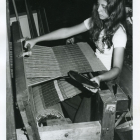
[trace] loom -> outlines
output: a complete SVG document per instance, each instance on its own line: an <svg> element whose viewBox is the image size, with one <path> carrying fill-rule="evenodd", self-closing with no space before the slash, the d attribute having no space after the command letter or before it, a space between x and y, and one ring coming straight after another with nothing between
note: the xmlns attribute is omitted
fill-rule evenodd
<svg viewBox="0 0 140 140"><path fill-rule="evenodd" d="M70 70L74 70L79 72L82 73L87 73L95 71L99 71L106 70L106 69L95 55L91 48L90 47L87 43L79 43L77 44L73 44L69 45L52 47L40 46L35 46L32 50L32 55L29 57L24 57L25 67L25 71L27 79L28 80L32 80L30 79L35 78L34 83L32 82L33 89L32 87L32 89L34 104L38 109L37 110L37 114L35 118L39 118L37 117L40 116L39 112L46 112L45 109L60 102L77 95L81 93L82 92L71 83L67 82L64 77L68 77L68 73ZM86 52L85 50L86 47Z"/></svg>
<svg viewBox="0 0 140 140"><path fill-rule="evenodd" d="M34 140L45 139L49 139L53 137L61 139L66 138L70 135L74 139L82 138L87 140L93 139L100 140L98 139L111 140L114 135L113 124L115 124L115 112L120 110L119 104L116 106L117 102L117 98L113 95L112 85L108 84L109 89L100 91L97 95L97 100L96 121L76 124L70 124L73 122L67 120L64 115L60 105L60 103L81 93L84 90L69 80L68 73L71 70L73 70L86 75L91 75L95 72L101 72L106 70L105 66L101 62L95 55L94 52L88 43L83 42L75 44L64 45L51 47L38 45L35 45L32 50L32 55L28 57L23 57L23 44L19 41L22 37L21 30L18 22L13 22L12 27L11 26L12 32L13 48L9 49L13 51L14 63L12 66L12 69L14 64L14 66L16 93L18 106L27 132L29 139ZM27 1L26 5L27 11L30 21L29 21L31 32L32 37L37 37L36 30L33 25L34 23L30 9ZM126 110L128 102L125 96L126 102L123 111ZM59 121L59 126L52 127L54 122L55 126ZM60 134L54 133L56 130L60 130ZM122 96L122 93L120 89L118 94ZM47 127L46 124L41 128L41 125L47 122ZM88 134L83 133L88 131ZM77 133L79 133L78 138ZM49 119L51 122L50 124ZM83 130L82 132L81 127ZM107 119L110 118L110 120Z"/></svg>

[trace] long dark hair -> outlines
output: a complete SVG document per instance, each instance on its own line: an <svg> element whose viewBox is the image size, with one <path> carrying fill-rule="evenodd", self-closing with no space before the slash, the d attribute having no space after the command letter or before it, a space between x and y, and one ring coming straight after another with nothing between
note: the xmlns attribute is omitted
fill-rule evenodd
<svg viewBox="0 0 140 140"><path fill-rule="evenodd" d="M99 35L102 29L105 29L105 36L104 40L108 46L110 48L112 45L112 38L116 30L119 28L120 24L120 23L124 25L125 13L125 0L106 0L107 2L106 10L109 16L109 18L105 20L101 20L99 17L98 10L97 12L98 8L97 4L94 5L93 8L92 14L90 22L90 24L92 28L90 30L91 35L94 42L98 40Z"/></svg>

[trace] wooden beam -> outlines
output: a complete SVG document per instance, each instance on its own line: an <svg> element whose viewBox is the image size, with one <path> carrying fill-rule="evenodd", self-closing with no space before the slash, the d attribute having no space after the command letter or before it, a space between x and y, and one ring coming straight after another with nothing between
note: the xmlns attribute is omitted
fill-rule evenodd
<svg viewBox="0 0 140 140"><path fill-rule="evenodd" d="M47 120L47 126L61 125L67 124L71 124L73 122L68 118L62 118L60 119L55 119Z"/></svg>
<svg viewBox="0 0 140 140"><path fill-rule="evenodd" d="M40 140L38 131L37 126L34 119L32 112L30 103L29 98L29 92L26 83L26 77L24 67L24 61L23 57L21 57L22 52L23 54L23 47L21 42L18 42L18 41L20 38L20 32L19 27L17 22L13 22L12 25L12 33L14 49L14 59L15 77L15 81L17 101L20 111L23 121L24 124L28 134L30 140Z"/></svg>
<svg viewBox="0 0 140 140"><path fill-rule="evenodd" d="M16 130L15 123L14 108L14 102L13 93L12 82L10 70L9 54L9 47L7 44L6 49L6 124L7 140L11 139L16 140Z"/></svg>
<svg viewBox="0 0 140 140"><path fill-rule="evenodd" d="M128 109L129 99L128 101L128 96L125 90L124 91L118 82L119 80L123 81L123 77L121 77L118 81L118 79L110 81L105 82L107 86L112 93L113 94L114 94L117 101L116 111L119 112L127 111ZM101 74L102 74L102 72L98 72ZM129 82L132 80L131 78Z"/></svg>
<svg viewBox="0 0 140 140"><path fill-rule="evenodd" d="M39 132L40 134L41 140L100 140L101 128L101 126L99 122L97 121L93 121L95 122L78 123L68 124L58 125L42 127L39 128Z"/></svg>
<svg viewBox="0 0 140 140"><path fill-rule="evenodd" d="M113 93L109 90L101 90L103 91L99 91L97 102L96 118L97 120L101 120L101 127L102 125L101 132L101 140L103 139L104 140L113 140L114 134L115 120L116 108L116 104L117 102L115 97Z"/></svg>
<svg viewBox="0 0 140 140"><path fill-rule="evenodd" d="M6 6L7 28L7 32L8 36L7 37L6 54L6 138L7 140L11 139L16 140L16 128L15 124L14 107L14 100L13 95L12 80L10 70L10 42L9 42L11 37L10 28L10 21L9 14L10 16L9 9L9 1L7 0L6 2Z"/></svg>
<svg viewBox="0 0 140 140"><path fill-rule="evenodd" d="M29 25L30 30L31 38L34 38L38 36L37 30L35 24L33 16L30 5L29 6L29 1L27 0L25 0L25 3L27 15L28 19Z"/></svg>

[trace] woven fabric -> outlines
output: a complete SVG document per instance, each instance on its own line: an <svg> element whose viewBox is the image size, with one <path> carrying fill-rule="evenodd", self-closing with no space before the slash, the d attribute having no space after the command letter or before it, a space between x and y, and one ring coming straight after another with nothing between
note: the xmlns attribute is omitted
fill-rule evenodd
<svg viewBox="0 0 140 140"><path fill-rule="evenodd" d="M41 83L44 82L54 79L50 77L36 77L34 78L27 78L27 85L30 86L36 85Z"/></svg>
<svg viewBox="0 0 140 140"><path fill-rule="evenodd" d="M31 91L33 92L30 92L30 102L32 106L33 112L34 117L37 122L39 122L40 119L46 117L50 115L53 115L59 118L60 118L64 117L61 109L60 105L56 104L59 102L58 96L54 87L53 82L52 80L51 82L47 83L43 83L39 85L33 86Z"/></svg>
<svg viewBox="0 0 140 140"><path fill-rule="evenodd" d="M58 79L58 84L62 94L65 100L66 99L71 98L81 93L82 91L79 89L75 87L75 86L63 79L59 80Z"/></svg>
<svg viewBox="0 0 140 140"><path fill-rule="evenodd" d="M45 109L60 102L62 100L60 99L58 94L60 94L60 93L57 93L57 91L54 81L52 80L53 81L49 81L44 83L38 84L40 85L33 86L32 91L34 95L36 109L39 110ZM72 97L77 95L81 93L81 90L80 90L72 84L70 83L64 79L59 79L61 80L57 80L58 85L59 89L61 92L61 95L65 101L67 99L69 98L73 98Z"/></svg>
<svg viewBox="0 0 140 140"><path fill-rule="evenodd" d="M78 71L80 73L91 72L92 70L92 69L89 63L85 57L77 44L72 45L60 46L53 47L53 50L57 60L59 64L60 69L62 74L62 76L67 76L67 73L71 70Z"/></svg>
<svg viewBox="0 0 140 140"><path fill-rule="evenodd" d="M79 73L83 73L99 71L106 70L106 69L99 59L95 56L94 52L91 48L87 43L77 43L79 44L75 44L60 46L53 47L37 46L36 44L32 50L32 54L30 57L26 57L24 58L27 81L28 86L34 85L46 81L60 77L67 76L68 76L68 72L71 70L78 71Z"/></svg>
<svg viewBox="0 0 140 140"><path fill-rule="evenodd" d="M32 50L32 55L30 57L26 57L24 58L25 66L26 76L27 78L42 77L60 77L61 75L61 74L60 70L59 65L53 52L52 48L43 46L34 46L34 48Z"/></svg>
<svg viewBox="0 0 140 140"><path fill-rule="evenodd" d="M100 60L101 59L97 58L94 52L90 46L86 43L85 43L81 42L83 43L78 43L78 45L81 50L89 63L93 71L94 72L98 71L102 71L107 70L106 68Z"/></svg>
<svg viewBox="0 0 140 140"><path fill-rule="evenodd" d="M49 81L51 82L47 82L37 85L35 90L32 91L34 92L38 92L39 93L41 98L44 105L44 108L46 108L55 104L59 102L60 102L60 100L58 96L55 88L54 85L53 81Z"/></svg>

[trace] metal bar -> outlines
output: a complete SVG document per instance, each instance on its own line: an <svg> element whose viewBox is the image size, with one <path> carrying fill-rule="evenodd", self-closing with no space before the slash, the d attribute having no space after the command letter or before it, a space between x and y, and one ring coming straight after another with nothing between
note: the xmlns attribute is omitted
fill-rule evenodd
<svg viewBox="0 0 140 140"><path fill-rule="evenodd" d="M14 51L14 56L15 78L16 91L17 97L17 101L20 111L23 121L24 124L28 135L30 140L40 140L39 135L38 129L35 122L31 108L30 102L29 99L29 91L26 84L26 78L24 66L24 61L23 57L19 57L23 52L23 47L21 42L18 42L19 38L20 39L18 22L13 22L12 25L12 30L13 36L12 34L13 39Z"/></svg>
<svg viewBox="0 0 140 140"><path fill-rule="evenodd" d="M27 0L25 0L25 3L27 15L28 19L29 25L30 30L31 38L34 38L38 36L37 30L35 24L33 16L30 5L29 6L29 1Z"/></svg>

